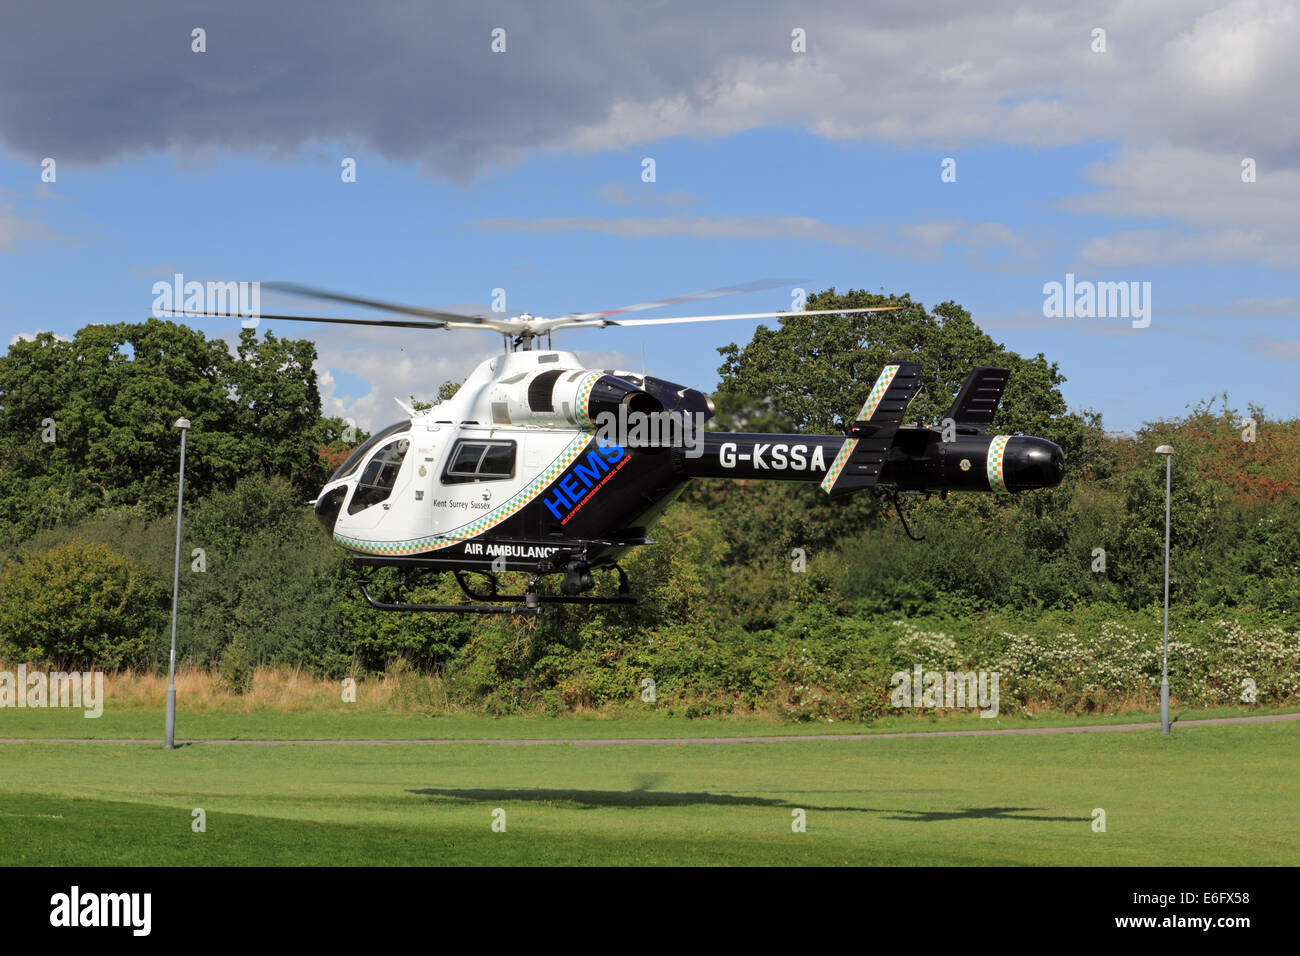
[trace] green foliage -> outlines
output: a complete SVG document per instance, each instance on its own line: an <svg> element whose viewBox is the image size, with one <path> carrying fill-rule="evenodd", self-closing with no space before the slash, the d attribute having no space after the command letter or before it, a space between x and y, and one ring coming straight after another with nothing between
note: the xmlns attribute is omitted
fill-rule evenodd
<svg viewBox="0 0 1300 956"><path fill-rule="evenodd" d="M230 642L221 653L219 671L230 692L243 696L251 689L252 678L256 668L257 661L245 638L241 635Z"/></svg>
<svg viewBox="0 0 1300 956"><path fill-rule="evenodd" d="M230 491L213 494L195 507L185 529L182 563L182 658L205 665L224 661L225 650L238 645L238 667L269 663L313 666L334 674L348 670L352 656L347 650L339 604L345 584L339 570L346 557L333 547L296 491L283 479L245 478ZM197 571L194 549L202 549L205 570Z"/></svg>
<svg viewBox="0 0 1300 956"><path fill-rule="evenodd" d="M903 507L921 542L906 539L891 504L869 494L831 501L812 483L696 481L653 529L658 545L630 552L624 562L641 603L634 607L557 608L541 618L379 613L360 598L350 560L317 525L307 503L355 435L319 413L309 344L243 335L237 353L172 323L87 327L69 344L45 335L0 359L0 624L4 654L92 662L99 666L165 662L174 537L175 416L191 417L181 575L181 659L217 668L230 688L243 694L257 665L280 664L330 676L385 672L431 714L459 707L492 714L586 710L692 717L754 713L811 721L863 720L890 713L889 677L899 667L1004 667L1007 706L1090 710L1150 699L1163 573L1164 462L1151 453L1157 443L1173 443L1173 568L1176 697L1190 702L1230 702L1248 676L1272 702L1295 698L1295 609L1300 606L1300 498L1292 481L1300 424L1271 421L1253 407L1261 439L1243 446L1237 411L1198 404L1184 419L1151 423L1133 440L1105 436L1099 415L1066 411L1057 365L1009 352L978 329L967 312L949 301L929 310L908 298L828 291L808 300L811 309L897 303L899 311L863 317L787 317L744 347L725 348L717 425L762 430L841 431L887 362L919 355L925 384L911 411L936 420L971 366L991 363L1013 370L997 429L1044 435L1066 448L1067 480L1058 488L1014 495L904 496ZM464 599L450 578L410 590L412 601L454 603ZM58 419L57 442L40 441L41 418ZM507 574L503 593L522 592L521 576ZM640 698L647 679L655 684L655 701ZM448 381L438 391L443 401L459 387ZM375 572L381 590L394 577Z"/></svg>
<svg viewBox="0 0 1300 956"><path fill-rule="evenodd" d="M1130 606L1140 606L1162 590L1166 499L1164 457L1152 455L1146 468L1136 468L1123 481L1124 516L1119 526L1115 566L1108 572L1117 576ZM1183 583L1215 572L1207 555L1220 529L1225 498L1217 484L1198 475L1191 463L1181 455L1170 456L1171 485L1170 500L1171 600L1185 597Z"/></svg>
<svg viewBox="0 0 1300 956"><path fill-rule="evenodd" d="M0 651L7 658L79 669L124 667L140 663L152 636L160 636L165 626L164 593L155 588L138 567L99 544L72 541L8 564L0 574Z"/></svg>
<svg viewBox="0 0 1300 956"><path fill-rule="evenodd" d="M340 674L348 670L344 657L365 672L383 672L390 662L398 659L423 672L434 671L459 652L474 633L476 622L468 617L450 615L378 613L364 601L357 591L357 579L346 558L339 560L333 584L333 603L340 616L344 645L329 673ZM456 603L464 598L453 581L445 581L437 587L413 591L410 598L428 603ZM393 572L380 570L372 578L381 589L392 585Z"/></svg>
<svg viewBox="0 0 1300 956"><path fill-rule="evenodd" d="M191 420L186 479L191 497L199 498L251 474L283 475L303 495L313 492L327 476L319 457L320 448L334 438L339 422L322 419L314 370L315 346L307 340L280 340L268 331L260 342L253 330L243 329L234 356L223 342L181 325L152 318L139 324L86 325L68 342L43 332L32 341L16 341L0 360L0 537L19 540L39 529L75 521L106 506L140 505L150 514L161 514L174 504L180 433L173 425L180 416Z"/></svg>
<svg viewBox="0 0 1300 956"><path fill-rule="evenodd" d="M806 316L796 312L782 318L779 330L760 326L751 342L742 349L734 344L718 350L723 357L722 382L714 397L722 420L754 430L842 434L866 399L882 367L892 362L919 358L922 364L922 389L909 408L909 417L937 423L969 371L977 365L1006 366L1012 372L994 427L1003 432L1018 430L1056 441L1070 460L1084 447L1087 424L1082 416L1069 415L1059 387L1065 380L1056 363L1048 363L1042 354L1028 360L993 341L975 325L969 312L950 301L929 310L909 296L876 295L859 289L838 295L833 288L807 298L807 310L893 306L895 311L852 315Z"/></svg>

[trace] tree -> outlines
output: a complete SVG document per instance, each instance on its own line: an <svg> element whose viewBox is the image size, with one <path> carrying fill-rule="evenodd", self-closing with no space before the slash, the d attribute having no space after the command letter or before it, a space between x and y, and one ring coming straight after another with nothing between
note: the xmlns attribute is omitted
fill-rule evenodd
<svg viewBox="0 0 1300 956"><path fill-rule="evenodd" d="M141 662L152 640L166 625L165 592L152 585L140 569L103 545L72 541L21 561L10 562L0 574L0 634L18 659L78 669L93 667L113 669Z"/></svg>
<svg viewBox="0 0 1300 956"><path fill-rule="evenodd" d="M343 626L338 607L343 588L339 571L347 556L331 542L297 492L285 479L252 476L240 480L230 492L217 492L196 504L185 527L184 556L203 549L202 572L183 564L181 656L188 662L210 664L222 659L232 646L249 666L270 663L320 667L338 664L344 643Z"/></svg>
<svg viewBox="0 0 1300 956"><path fill-rule="evenodd" d="M230 398L236 403L235 420L238 435L243 438L239 451L242 455L240 475L258 474L284 477L300 492L315 492L324 480L316 439L321 433L321 403L313 365L317 356L313 341L280 339L268 330L260 342L254 330L242 328L235 360L229 365L224 383L234 388Z"/></svg>
<svg viewBox="0 0 1300 956"><path fill-rule="evenodd" d="M188 439L187 484L195 496L231 486L243 475L266 474L286 477L305 498L313 495L329 474L319 452L343 431L343 422L322 419L315 372L315 346L307 340L281 340L268 332L260 342L253 330L243 329L234 355L226 344L185 326L152 318L140 324L87 325L70 341L59 341L50 333L14 343L0 361L0 530L8 524L10 536L26 536L44 523L73 520L104 506L141 503L153 514L168 509L174 497L180 435L173 423L182 415L194 423Z"/></svg>
<svg viewBox="0 0 1300 956"><path fill-rule="evenodd" d="M1124 480L1125 513L1119 528L1116 560L1108 572L1118 577L1131 607L1137 607L1162 599L1166 497L1165 463L1153 453L1154 444L1147 444L1143 458ZM1176 594L1184 584L1193 590L1199 578L1223 573L1224 568L1210 566L1206 559L1206 546L1215 536L1223 518L1224 500L1221 483L1200 477L1188 456L1175 453L1171 460L1170 520L1171 588Z"/></svg>
<svg viewBox="0 0 1300 956"><path fill-rule="evenodd" d="M1056 363L1048 363L1042 353L1029 360L995 342L975 325L969 312L954 302L944 302L930 311L907 295L887 296L854 289L838 295L833 288L807 298L807 311L895 305L896 311L850 315L812 316L790 313L776 330L761 326L744 349L732 344L722 349L721 384L714 398L723 414L752 428L789 430L812 433L843 433L865 400L883 365L909 359L922 364L922 388L908 409L908 419L937 423L968 373L976 365L1008 367L1012 374L993 427L1004 431L1019 430L1058 442L1069 457L1082 446L1085 424L1080 416L1070 416L1059 387L1065 380Z"/></svg>

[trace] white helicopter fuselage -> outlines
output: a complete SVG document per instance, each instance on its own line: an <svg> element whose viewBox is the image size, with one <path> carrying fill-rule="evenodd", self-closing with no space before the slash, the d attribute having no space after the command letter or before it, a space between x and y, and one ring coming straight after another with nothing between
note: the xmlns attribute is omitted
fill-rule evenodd
<svg viewBox="0 0 1300 956"><path fill-rule="evenodd" d="M639 388L645 380L635 373L584 368L572 352L541 350L502 354L481 362L453 397L377 434L346 461L321 492L316 513L322 514L321 502L330 502L328 529L339 544L360 554L405 558L465 545L469 554L484 552L468 544L534 505L565 525L629 458L623 447L594 447L593 387L607 376ZM524 531L517 545L500 544L509 557L546 557L558 549Z"/></svg>

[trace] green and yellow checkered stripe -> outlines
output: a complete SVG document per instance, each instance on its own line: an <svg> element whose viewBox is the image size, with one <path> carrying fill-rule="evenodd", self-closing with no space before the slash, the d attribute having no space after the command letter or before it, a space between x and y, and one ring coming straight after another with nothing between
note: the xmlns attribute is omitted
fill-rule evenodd
<svg viewBox="0 0 1300 956"><path fill-rule="evenodd" d="M594 423L588 414L588 405L592 389L603 373L599 372L591 372L580 381L577 392L575 411L575 417L579 427L588 428L594 427Z"/></svg>
<svg viewBox="0 0 1300 956"><path fill-rule="evenodd" d="M869 420L887 391L899 369L898 365L885 366L855 421L864 421ZM839 475L853 453L857 444L857 439L847 439L838 452L821 484L823 490L830 493Z"/></svg>
<svg viewBox="0 0 1300 956"><path fill-rule="evenodd" d="M364 553L388 556L407 556L450 547L482 534L518 512L534 499L562 474L565 469L575 461L593 437L591 433L584 432L578 435L536 479L500 507L479 517L470 523L442 534L394 542L375 541L348 537L336 533L333 539L348 549Z"/></svg>
<svg viewBox="0 0 1300 956"><path fill-rule="evenodd" d="M998 435L992 438L989 445L986 462L988 482L991 491L1009 493L1005 482L1004 467L1004 459L1006 447L1010 436Z"/></svg>

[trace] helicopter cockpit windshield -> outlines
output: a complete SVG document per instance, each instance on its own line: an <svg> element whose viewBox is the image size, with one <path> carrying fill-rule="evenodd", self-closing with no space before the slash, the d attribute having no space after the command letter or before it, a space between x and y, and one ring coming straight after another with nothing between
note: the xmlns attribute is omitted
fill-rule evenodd
<svg viewBox="0 0 1300 956"><path fill-rule="evenodd" d="M410 443L408 438L401 438L381 447L365 466L347 509L349 514L355 514L359 511L388 499L392 492Z"/></svg>
<svg viewBox="0 0 1300 956"><path fill-rule="evenodd" d="M410 427L410 421L400 421L389 426L372 436L352 451L330 478L328 484L352 475L372 449L393 435Z"/></svg>

